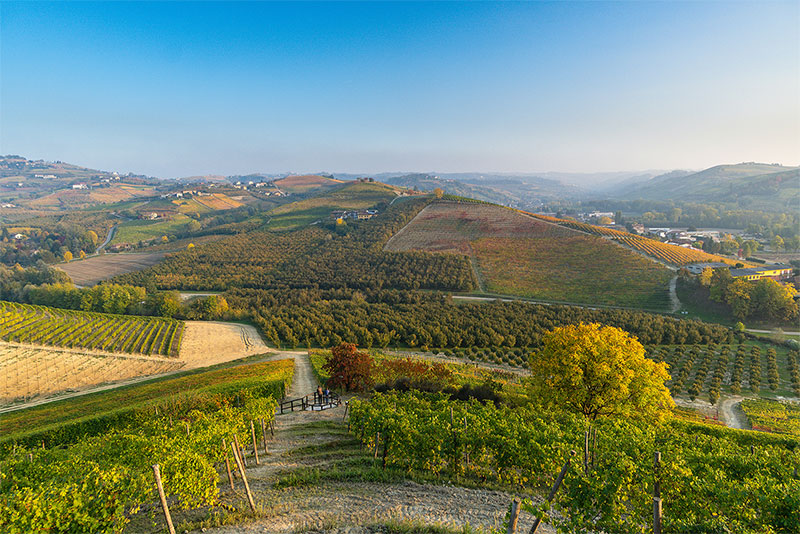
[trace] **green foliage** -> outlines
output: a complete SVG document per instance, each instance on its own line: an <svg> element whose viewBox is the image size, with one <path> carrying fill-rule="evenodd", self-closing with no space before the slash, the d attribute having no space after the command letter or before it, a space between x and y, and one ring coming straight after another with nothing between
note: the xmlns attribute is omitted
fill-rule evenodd
<svg viewBox="0 0 800 534"><path fill-rule="evenodd" d="M155 381L48 404L6 414L0 420L0 447L7 452L17 445L32 446L39 445L43 439L48 446L69 444L88 436L102 434L110 429L127 427L151 419L157 408L160 414L181 417L193 410L207 410L222 404L230 404L245 395L255 398L266 397L282 398L290 385L294 369L293 360L274 361L192 373L176 378L160 379Z"/></svg>
<svg viewBox="0 0 800 534"><path fill-rule="evenodd" d="M664 383L669 377L664 363L658 363L646 358L644 349L640 343L618 328L584 323L556 328L544 336L542 348L531 357L531 381L534 397L543 399L547 405L577 413L592 420L602 417L644 418L651 420L667 417L674 404Z"/></svg>
<svg viewBox="0 0 800 534"><path fill-rule="evenodd" d="M33 462L26 458L28 451L19 450L2 461L3 484L0 488L0 531L12 533L43 531L78 532L120 532L131 514L136 513L143 504L152 501L155 495L151 465L159 462L166 494L176 499L178 507L187 509L216 504L218 495L216 463L223 460L228 451L222 449L222 439L237 435L242 443L246 443L250 420L257 418L272 419L277 404L274 399L257 399L247 396L241 409L224 403L204 411L194 410L186 414L179 425L174 427L170 417L151 417L132 427L124 428L81 440L67 447L33 451ZM186 434L184 424L189 424L190 431Z"/></svg>
<svg viewBox="0 0 800 534"><path fill-rule="evenodd" d="M800 437L800 407L795 403L783 402L761 399L746 399L741 402L741 408L748 418L753 429L765 431L789 434Z"/></svg>
<svg viewBox="0 0 800 534"><path fill-rule="evenodd" d="M68 310L0 301L0 338L7 341L64 347L94 349L107 351L163 355L177 357L184 323L170 319L126 316Z"/></svg>
<svg viewBox="0 0 800 534"><path fill-rule="evenodd" d="M606 418L595 423L597 437L593 460L585 470L580 460L574 461L550 511L540 506L531 510L567 532L645 532L652 519L653 450L663 453L659 477L665 508L664 533L716 532L724 526L731 532L796 532L800 526L800 481L791 475L793 467L800 467L800 445L797 440L671 420L663 424ZM548 489L573 449L582 449L587 423L581 416L544 411L534 405L513 408L489 403L448 401L443 395L403 394L375 394L370 401L351 401L351 428L364 445L373 448L378 431L386 448L386 466L411 471L458 475L533 489Z"/></svg>

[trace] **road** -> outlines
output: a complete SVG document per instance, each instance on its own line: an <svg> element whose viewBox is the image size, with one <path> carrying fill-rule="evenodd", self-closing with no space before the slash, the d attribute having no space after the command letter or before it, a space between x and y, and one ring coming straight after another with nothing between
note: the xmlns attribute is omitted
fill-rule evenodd
<svg viewBox="0 0 800 534"><path fill-rule="evenodd" d="M772 334L779 333L774 330L751 329L746 329L747 332L754 333ZM783 331L782 329L780 333L785 335L800 336L800 331Z"/></svg>
<svg viewBox="0 0 800 534"><path fill-rule="evenodd" d="M108 244L113 238L116 232L118 225L114 225L110 229L106 238L102 244L97 247L95 254L99 254Z"/></svg>

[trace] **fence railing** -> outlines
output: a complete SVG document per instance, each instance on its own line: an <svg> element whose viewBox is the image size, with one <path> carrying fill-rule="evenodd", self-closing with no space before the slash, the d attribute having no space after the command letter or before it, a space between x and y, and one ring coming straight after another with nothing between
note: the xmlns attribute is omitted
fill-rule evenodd
<svg viewBox="0 0 800 534"><path fill-rule="evenodd" d="M302 411L309 410L322 410L335 407L342 403L338 394L332 392L326 395L315 393L292 399L282 400L279 407L281 415L287 412L292 412L297 409Z"/></svg>

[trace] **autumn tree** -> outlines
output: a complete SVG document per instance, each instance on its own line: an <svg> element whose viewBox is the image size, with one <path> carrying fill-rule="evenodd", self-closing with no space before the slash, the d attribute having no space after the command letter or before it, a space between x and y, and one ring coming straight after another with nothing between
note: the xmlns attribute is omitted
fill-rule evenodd
<svg viewBox="0 0 800 534"><path fill-rule="evenodd" d="M443 197L444 193L443 189L436 187L433 191L435 198L440 199Z"/></svg>
<svg viewBox="0 0 800 534"><path fill-rule="evenodd" d="M329 374L328 384L333 387L339 387L349 390L363 390L372 385L372 372L374 361L368 353L358 351L355 344L343 342L331 349L331 354L323 366L323 370Z"/></svg>
<svg viewBox="0 0 800 534"><path fill-rule="evenodd" d="M64 251L63 257L64 261L69 262L73 259L73 255L70 251L66 251L65 253Z"/></svg>
<svg viewBox="0 0 800 534"><path fill-rule="evenodd" d="M659 419L668 416L674 403L664 383L670 378L665 364L652 361L645 356L645 350L638 340L619 328L604 326L597 323L582 324L557 327L544 335L542 348L531 357L531 388L534 395L551 407L577 412L592 420L602 417L649 417Z"/></svg>

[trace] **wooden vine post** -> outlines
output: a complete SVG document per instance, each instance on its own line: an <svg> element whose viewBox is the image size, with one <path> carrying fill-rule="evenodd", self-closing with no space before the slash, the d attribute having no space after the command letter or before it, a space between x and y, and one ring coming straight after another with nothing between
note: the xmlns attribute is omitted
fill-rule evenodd
<svg viewBox="0 0 800 534"><path fill-rule="evenodd" d="M515 534L517 527L520 510L520 504L521 502L519 498L515 498L512 502L511 507L509 520L507 532L506 534Z"/></svg>
<svg viewBox="0 0 800 534"><path fill-rule="evenodd" d="M567 459L550 492L547 498L546 501L551 503L561 485L570 465L572 456L573 457L577 455L573 449L570 453L570 458ZM537 516L530 530L529 534L536 534L541 522L541 518Z"/></svg>
<svg viewBox="0 0 800 534"><path fill-rule="evenodd" d="M224 438L222 440L223 452L225 459L226 470L231 489L231 490L235 490L233 478L231 471L229 460L227 452L227 444Z"/></svg>
<svg viewBox="0 0 800 534"><path fill-rule="evenodd" d="M262 439L264 451L264 454L267 455L268 453L267 445L266 426L263 418L260 418L261 431L262 435Z"/></svg>
<svg viewBox="0 0 800 534"><path fill-rule="evenodd" d="M238 457L244 467L248 466L247 465L245 457L243 453L243 450L238 441L238 436L234 433L233 438L234 436L234 442Z"/></svg>
<svg viewBox="0 0 800 534"><path fill-rule="evenodd" d="M237 452L238 447L237 447L236 443L230 443L234 453L234 458L236 462L238 470L242 478L245 488L248 501L250 507L252 512L256 512L254 501L250 490L245 471L243 463Z"/></svg>
<svg viewBox="0 0 800 534"><path fill-rule="evenodd" d="M660 471L661 453L658 451L654 451L654 475L653 498L653 534L661 534L662 530L662 504L660 492Z"/></svg>
<svg viewBox="0 0 800 534"><path fill-rule="evenodd" d="M161 479L159 463L152 466L154 473L155 480L164 515L167 523L168 530L170 534L175 534L175 529L173 525Z"/></svg>
<svg viewBox="0 0 800 534"><path fill-rule="evenodd" d="M252 442L254 456L256 465L260 465L258 453L257 443L254 422L250 419L250 426Z"/></svg>

